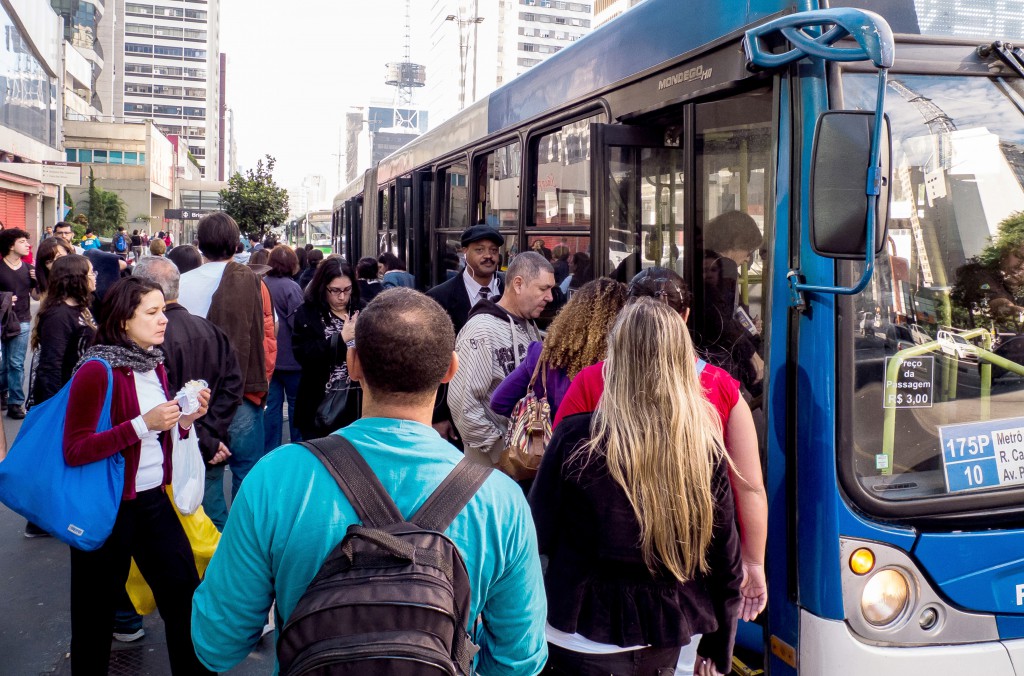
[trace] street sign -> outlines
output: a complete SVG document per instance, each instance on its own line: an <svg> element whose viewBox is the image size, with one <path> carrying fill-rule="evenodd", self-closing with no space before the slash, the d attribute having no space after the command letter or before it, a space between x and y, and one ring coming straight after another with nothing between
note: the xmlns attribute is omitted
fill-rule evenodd
<svg viewBox="0 0 1024 676"><path fill-rule="evenodd" d="M65 162L44 161L42 164L42 183L67 186L80 186L82 182L81 173L81 164Z"/></svg>
<svg viewBox="0 0 1024 676"><path fill-rule="evenodd" d="M208 213L216 213L212 210L196 209L164 209L164 220L198 220Z"/></svg>

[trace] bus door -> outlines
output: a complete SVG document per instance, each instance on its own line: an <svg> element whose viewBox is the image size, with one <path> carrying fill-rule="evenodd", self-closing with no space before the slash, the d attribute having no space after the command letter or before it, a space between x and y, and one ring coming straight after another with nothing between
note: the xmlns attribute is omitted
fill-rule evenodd
<svg viewBox="0 0 1024 676"><path fill-rule="evenodd" d="M407 175L397 178L394 190L394 203L393 246L397 248L397 253L407 265L407 269L411 272L411 253L409 247L410 238L409 234L414 225L412 213L412 177Z"/></svg>
<svg viewBox="0 0 1024 676"><path fill-rule="evenodd" d="M419 288L428 288L430 283L430 257L428 252L433 198L433 174L429 171L417 171L412 173L411 188L411 225L407 234L407 262L409 270L416 278Z"/></svg>
<svg viewBox="0 0 1024 676"><path fill-rule="evenodd" d="M595 276L607 275L626 283L641 269L654 266L670 268L687 278L682 263L690 235L683 226L687 220L684 185L686 154L682 141L682 127L658 127L591 124L593 173L592 178L592 193L595 197L593 238L591 255Z"/></svg>

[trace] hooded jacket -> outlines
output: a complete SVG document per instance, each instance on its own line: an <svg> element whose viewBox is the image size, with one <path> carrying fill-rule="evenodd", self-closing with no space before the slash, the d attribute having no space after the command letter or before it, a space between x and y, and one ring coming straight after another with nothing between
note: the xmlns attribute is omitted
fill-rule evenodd
<svg viewBox="0 0 1024 676"><path fill-rule="evenodd" d="M488 455L496 462L503 447L509 419L494 412L489 405L492 393L525 357L530 343L541 340L541 333L533 321L515 317L492 300L480 300L473 308L466 324L459 333L455 344L460 366L449 387L448 402L456 426L466 447Z"/></svg>

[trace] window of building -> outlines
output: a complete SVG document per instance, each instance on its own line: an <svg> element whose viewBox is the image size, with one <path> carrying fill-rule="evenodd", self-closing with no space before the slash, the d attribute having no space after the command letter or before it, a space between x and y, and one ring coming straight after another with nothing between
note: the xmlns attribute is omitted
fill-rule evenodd
<svg viewBox="0 0 1024 676"><path fill-rule="evenodd" d="M119 165L122 164L122 151L108 151L108 164L115 164Z"/></svg>
<svg viewBox="0 0 1024 676"><path fill-rule="evenodd" d="M149 16L153 15L154 9L153 5L148 5L132 3L126 3L125 8L126 15L136 15Z"/></svg>
<svg viewBox="0 0 1024 676"><path fill-rule="evenodd" d="M184 88L184 96L191 98L205 99L206 95L206 90L198 88Z"/></svg>
<svg viewBox="0 0 1024 676"><path fill-rule="evenodd" d="M126 82L125 87L125 92L129 94L149 94L153 93L154 89L153 85L140 83Z"/></svg>
<svg viewBox="0 0 1024 676"><path fill-rule="evenodd" d="M200 59L205 60L207 56L207 51L199 49L192 49L186 48L184 51L185 58L196 59Z"/></svg>
<svg viewBox="0 0 1024 676"><path fill-rule="evenodd" d="M174 57L179 58L182 56L183 50L181 47L175 47L160 45L154 45L153 50L156 56Z"/></svg>
<svg viewBox="0 0 1024 676"><path fill-rule="evenodd" d="M185 9L184 15L186 19L196 20L200 20L205 21L207 18L207 11L202 10Z"/></svg>
<svg viewBox="0 0 1024 676"><path fill-rule="evenodd" d="M126 54L153 54L153 47L150 45L146 45L134 43L125 43L125 50Z"/></svg>
<svg viewBox="0 0 1024 676"><path fill-rule="evenodd" d="M182 112L182 108L180 106L164 105L154 105L153 110L154 114L166 116L180 116Z"/></svg>
<svg viewBox="0 0 1024 676"><path fill-rule="evenodd" d="M144 152L139 152L138 155L137 163L140 167L141 166L145 165L146 155Z"/></svg>
<svg viewBox="0 0 1024 676"><path fill-rule="evenodd" d="M66 157L66 162L77 162L77 149L65 149Z"/></svg>
<svg viewBox="0 0 1024 676"><path fill-rule="evenodd" d="M152 114L152 105L139 103L125 102L124 107L124 111L127 113L133 113Z"/></svg>
<svg viewBox="0 0 1024 676"><path fill-rule="evenodd" d="M79 162L88 163L93 162L93 151L84 149L79 149L77 154Z"/></svg>
<svg viewBox="0 0 1024 676"><path fill-rule="evenodd" d="M207 74L205 69L189 68L184 68L184 77L188 78L197 79L205 79Z"/></svg>
<svg viewBox="0 0 1024 676"><path fill-rule="evenodd" d="M138 164L138 152L127 152L127 151L123 153L123 164L127 165L134 166Z"/></svg>
<svg viewBox="0 0 1024 676"><path fill-rule="evenodd" d="M107 150L93 150L92 153L92 162L97 163L107 163Z"/></svg>
<svg viewBox="0 0 1024 676"><path fill-rule="evenodd" d="M196 107L184 107L184 115L187 117L194 117L205 118L205 109Z"/></svg>
<svg viewBox="0 0 1024 676"><path fill-rule="evenodd" d="M193 29L184 29L183 36L185 39L194 40L207 41L207 31L203 30Z"/></svg>
<svg viewBox="0 0 1024 676"><path fill-rule="evenodd" d="M179 67L160 65L155 65L153 67L153 71L157 76L176 77L181 77L183 73L183 69Z"/></svg>
<svg viewBox="0 0 1024 676"><path fill-rule="evenodd" d="M154 16L164 16L174 18L182 18L184 15L184 10L180 8L162 7L156 6L154 9Z"/></svg>
<svg viewBox="0 0 1024 676"><path fill-rule="evenodd" d="M153 66L148 64L141 64L126 62L124 65L124 72L127 74L140 74L147 75L153 73Z"/></svg>
<svg viewBox="0 0 1024 676"><path fill-rule="evenodd" d="M173 27L157 26L154 31L156 36L160 37L181 38L183 37L183 29L179 27Z"/></svg>
<svg viewBox="0 0 1024 676"><path fill-rule="evenodd" d="M133 35L151 36L154 35L154 27L150 25L131 23L126 23L125 28L126 34Z"/></svg>

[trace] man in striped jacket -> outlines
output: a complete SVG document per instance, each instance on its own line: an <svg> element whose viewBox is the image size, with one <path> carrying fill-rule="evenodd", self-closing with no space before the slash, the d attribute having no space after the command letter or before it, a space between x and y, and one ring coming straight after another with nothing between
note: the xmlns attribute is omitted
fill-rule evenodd
<svg viewBox="0 0 1024 676"><path fill-rule="evenodd" d="M484 464L496 464L503 449L508 419L493 412L489 406L490 397L499 384L525 357L529 343L542 339L541 334L534 321L552 299L552 290L555 285L553 267L543 256L532 251L519 254L511 262L505 274L505 288L501 299L496 302L480 299L473 308L467 322L458 335L456 345L459 367L449 386L448 401L455 424L463 440L466 456Z"/></svg>

